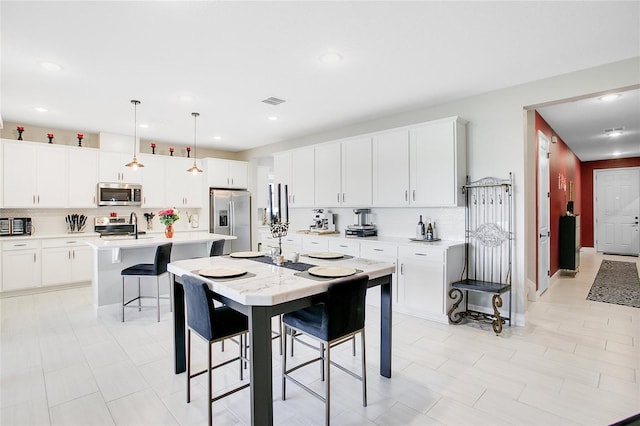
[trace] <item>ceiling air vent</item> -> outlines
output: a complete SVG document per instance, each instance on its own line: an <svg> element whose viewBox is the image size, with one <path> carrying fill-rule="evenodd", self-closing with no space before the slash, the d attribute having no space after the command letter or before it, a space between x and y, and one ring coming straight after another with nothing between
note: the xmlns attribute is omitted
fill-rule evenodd
<svg viewBox="0 0 640 426"><path fill-rule="evenodd" d="M286 101L275 97L270 97L268 98L261 101L261 102L275 106L285 102Z"/></svg>

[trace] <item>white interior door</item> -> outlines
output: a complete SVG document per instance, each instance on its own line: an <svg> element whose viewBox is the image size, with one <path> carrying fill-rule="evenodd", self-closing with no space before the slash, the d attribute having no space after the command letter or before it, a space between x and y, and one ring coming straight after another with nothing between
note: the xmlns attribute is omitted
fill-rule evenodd
<svg viewBox="0 0 640 426"><path fill-rule="evenodd" d="M550 213L549 200L549 184L550 180L549 173L549 140L543 132L538 132L538 275L538 292L541 294L549 288L549 260L550 256L549 249L549 217Z"/></svg>
<svg viewBox="0 0 640 426"><path fill-rule="evenodd" d="M640 234L638 226L640 211L640 168L625 168L623 169L594 170L595 194L594 207L596 246L596 250L602 252L627 255L640 255Z"/></svg>

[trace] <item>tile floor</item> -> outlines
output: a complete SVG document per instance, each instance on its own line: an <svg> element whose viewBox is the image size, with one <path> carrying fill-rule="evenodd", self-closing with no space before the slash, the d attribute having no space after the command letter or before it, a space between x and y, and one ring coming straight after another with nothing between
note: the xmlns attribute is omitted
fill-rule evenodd
<svg viewBox="0 0 640 426"><path fill-rule="evenodd" d="M449 326L398 314L394 315L393 344L393 379L378 376L378 311L369 306L367 313L368 408L361 407L360 383L336 369L332 369L332 423L358 425L573 425L606 425L640 412L640 309L584 300L603 257L640 263L637 258L620 258L584 252L580 272L576 277L554 277L550 290L538 301L529 305L526 327L506 328L500 337L474 324ZM166 308L160 323L156 323L154 311L127 311L129 321L121 324L117 308L98 321L92 314L90 287L0 299L1 330L0 425L206 425L206 375L195 380L191 404L185 404L185 376L172 374L171 315ZM319 401L290 383L286 401L282 401L278 356L274 357L274 423L281 425L311 425L323 423L323 406ZM213 404L215 425L250 424L247 389ZM237 368L229 367L213 375L217 391L237 382ZM346 344L332 357L358 370L359 363ZM300 371L300 378L321 388L316 367ZM217 359L235 354L236 346L229 343L224 354L216 344ZM202 366L206 346L198 341L193 350ZM295 357L310 354L300 344Z"/></svg>

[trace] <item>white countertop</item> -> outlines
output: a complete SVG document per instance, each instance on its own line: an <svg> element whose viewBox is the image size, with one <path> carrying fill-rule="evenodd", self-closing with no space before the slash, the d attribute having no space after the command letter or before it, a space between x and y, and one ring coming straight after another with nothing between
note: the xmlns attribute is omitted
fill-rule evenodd
<svg viewBox="0 0 640 426"><path fill-rule="evenodd" d="M196 275L201 279L207 282L212 291L246 305L270 306L316 294L326 291L331 281L320 281L295 275L297 271L272 264L267 264L250 259L232 258L228 256L218 256L172 262L168 265L168 270L177 275L191 274L205 268L217 267L240 268L255 276L244 278L231 279L226 281L214 280ZM313 259L301 255L300 262L324 266L336 266L352 268L363 271L371 279L395 273L395 265L391 263L360 258L352 258L341 260L329 260Z"/></svg>
<svg viewBox="0 0 640 426"><path fill-rule="evenodd" d="M176 245L203 242L222 239L229 240L235 239L238 237L226 235L210 233L206 231L199 231L197 232L175 232L173 238L166 238L163 233L155 233L139 235L138 239L131 237L114 237L94 239L86 241L87 244L96 250L107 250L127 248L135 248L156 246L167 242L171 242Z"/></svg>
<svg viewBox="0 0 640 426"><path fill-rule="evenodd" d="M354 241L362 243L378 243L400 245L427 247L433 247L446 248L464 244L464 241L451 240L427 241L412 241L407 237L385 236L360 237L354 236L346 236L342 233L332 234L321 234L290 232L290 236L296 235L302 238L315 238L320 237L324 238L348 241Z"/></svg>

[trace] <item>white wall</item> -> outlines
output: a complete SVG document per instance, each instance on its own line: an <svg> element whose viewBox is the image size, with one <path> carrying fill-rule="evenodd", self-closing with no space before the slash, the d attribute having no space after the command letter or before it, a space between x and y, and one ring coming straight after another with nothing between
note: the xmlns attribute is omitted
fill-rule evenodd
<svg viewBox="0 0 640 426"><path fill-rule="evenodd" d="M277 151L313 144L375 131L457 115L469 121L467 130L468 140L468 173L473 180L488 176L507 177L509 172L514 172L514 187L515 242L513 276L515 304L514 308L519 317L518 322L523 323L526 306L525 291L525 264L536 256L525 252L525 240L536 235L525 235L525 221L531 221L531 215L524 212L535 207L535 194L525 193L525 182L535 178L524 164L535 161L525 150L527 144L524 108L528 106L612 90L640 84L640 57L635 57L627 60L550 78L459 100L448 103L390 116L326 132L263 147L241 153L241 159L249 160L268 156Z"/></svg>

